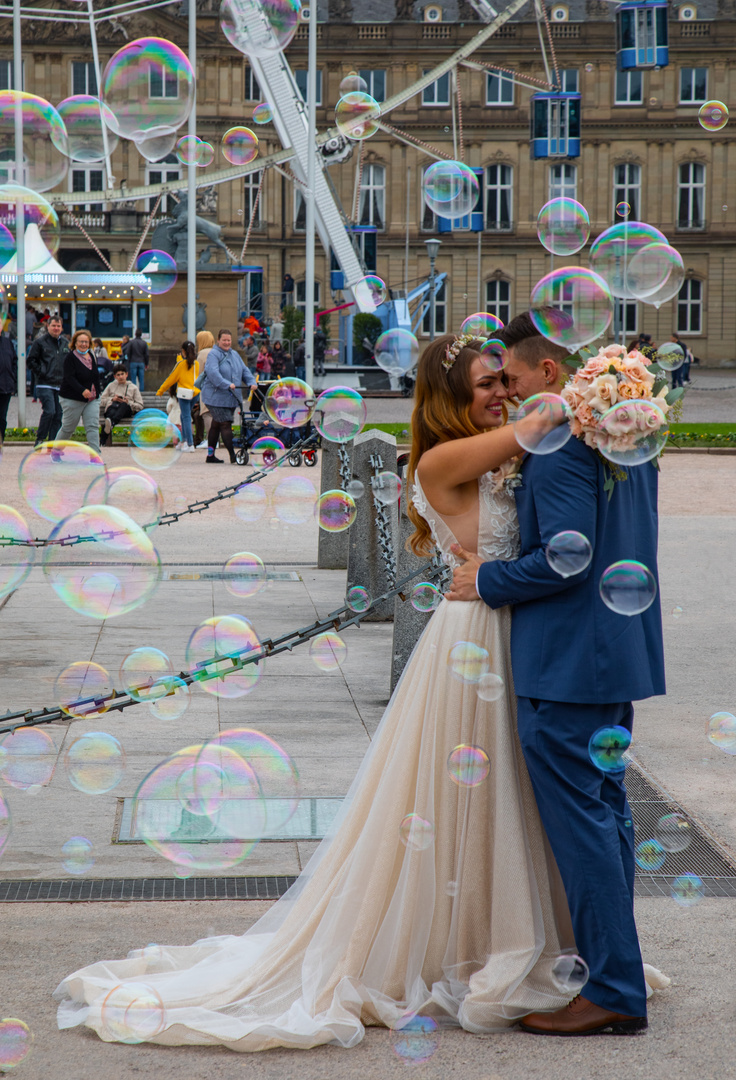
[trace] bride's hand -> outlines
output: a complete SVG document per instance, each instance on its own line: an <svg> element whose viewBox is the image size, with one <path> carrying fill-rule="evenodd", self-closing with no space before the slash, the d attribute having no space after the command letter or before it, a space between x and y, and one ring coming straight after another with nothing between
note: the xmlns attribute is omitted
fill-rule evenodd
<svg viewBox="0 0 736 1080"><path fill-rule="evenodd" d="M448 600L455 601L471 601L480 599L476 588L476 581L478 570L483 561L476 553L466 551L460 544L453 544L450 550L454 555L463 560L463 564L454 570L451 588L445 595Z"/></svg>

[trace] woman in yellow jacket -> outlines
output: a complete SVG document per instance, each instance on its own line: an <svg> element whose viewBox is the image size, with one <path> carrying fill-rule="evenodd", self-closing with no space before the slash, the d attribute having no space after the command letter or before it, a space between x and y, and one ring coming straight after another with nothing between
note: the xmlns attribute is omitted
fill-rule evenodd
<svg viewBox="0 0 736 1080"><path fill-rule="evenodd" d="M194 446L192 430L191 409L193 398L199 394L199 390L195 385L195 380L199 373L195 345L190 341L184 341L175 367L157 391L157 396L161 395L176 383L181 416L182 439L179 445L179 449L184 452L194 452Z"/></svg>

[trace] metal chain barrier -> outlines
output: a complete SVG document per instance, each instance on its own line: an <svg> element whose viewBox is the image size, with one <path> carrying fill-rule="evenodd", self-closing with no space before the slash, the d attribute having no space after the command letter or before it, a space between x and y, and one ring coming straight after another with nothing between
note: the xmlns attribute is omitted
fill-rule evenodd
<svg viewBox="0 0 736 1080"><path fill-rule="evenodd" d="M348 485L352 479L349 456L345 444L341 443L338 447L339 471L343 490L347 491Z"/></svg>
<svg viewBox="0 0 736 1080"><path fill-rule="evenodd" d="M383 462L380 454L371 454L370 461L374 473L371 483L375 513L374 522L377 528L379 544L387 578L390 588L395 587L397 568L390 523L385 504L375 495L386 483L379 477L383 469Z"/></svg>

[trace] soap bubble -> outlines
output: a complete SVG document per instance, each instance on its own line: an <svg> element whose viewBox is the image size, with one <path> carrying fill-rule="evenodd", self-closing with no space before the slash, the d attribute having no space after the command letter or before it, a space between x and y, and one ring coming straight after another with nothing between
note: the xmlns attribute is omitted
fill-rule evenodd
<svg viewBox="0 0 736 1080"><path fill-rule="evenodd" d="M693 831L690 823L684 815L675 812L661 816L656 826L656 839L663 849L668 852L679 852L685 850L691 843L693 836Z"/></svg>
<svg viewBox="0 0 736 1080"><path fill-rule="evenodd" d="M27 790L47 785L50 781L56 764L57 752L54 742L42 728L20 727L0 739L0 769L4 782L19 790ZM8 822L9 818L0 805L0 849L1 851L3 832L7 833L7 826L3 830L3 822Z"/></svg>
<svg viewBox="0 0 736 1080"><path fill-rule="evenodd" d="M6 596L20 587L29 575L35 556L34 547L11 544L12 540L22 541L25 545L33 539L24 518L10 506L0 505L0 597Z"/></svg>
<svg viewBox="0 0 736 1080"><path fill-rule="evenodd" d="M261 807L260 794L251 768L241 756L226 746L209 742L197 748L196 754L188 767L182 770L176 782L175 794L182 808L189 814L218 821L218 827L225 824L218 819L230 801L239 798L250 799L254 797L260 812ZM261 834L263 821L259 821L257 835Z"/></svg>
<svg viewBox="0 0 736 1080"><path fill-rule="evenodd" d="M167 680L173 676L173 666L168 656L156 647L141 646L126 655L121 663L119 675L123 690L135 700L141 702L153 701L167 693Z"/></svg>
<svg viewBox="0 0 736 1080"><path fill-rule="evenodd" d="M508 361L508 353L505 344L496 338L492 338L485 342L481 348L481 358L485 366L494 373L498 373L504 370Z"/></svg>
<svg viewBox="0 0 736 1080"><path fill-rule="evenodd" d="M540 334L549 340L572 351L597 339L606 332L613 318L613 301L607 282L594 271L578 267L563 267L544 276L534 287L531 294L530 313L533 323Z"/></svg>
<svg viewBox="0 0 736 1080"><path fill-rule="evenodd" d="M137 446L148 449L161 449L173 441L174 427L165 412L157 408L146 408L137 413L131 420L131 441Z"/></svg>
<svg viewBox="0 0 736 1080"><path fill-rule="evenodd" d="M486 701L494 701L498 700L502 697L505 690L505 683L503 679L500 675L488 672L480 677L477 683L477 694L480 699Z"/></svg>
<svg viewBox="0 0 736 1080"><path fill-rule="evenodd" d="M683 610L680 606L676 606L672 608L671 614L673 618L678 619L683 615Z"/></svg>
<svg viewBox="0 0 736 1080"><path fill-rule="evenodd" d="M122 511L110 506L91 506L82 508L56 525L49 536L50 544L43 551L43 572L55 592L64 603L78 613L92 618L103 619L127 613L147 601L154 593L160 580L161 568L159 556L146 533ZM63 541L79 537L91 538L85 542L66 545Z"/></svg>
<svg viewBox="0 0 736 1080"><path fill-rule="evenodd" d="M260 520L265 512L268 501L267 491L259 483L248 483L238 488L233 497L233 505L236 515L239 519L248 523L253 523Z"/></svg>
<svg viewBox="0 0 736 1080"><path fill-rule="evenodd" d="M288 524L301 524L313 518L317 495L316 487L309 479L299 476L291 476L280 480L272 492L272 505L278 519Z"/></svg>
<svg viewBox="0 0 736 1080"><path fill-rule="evenodd" d="M589 979L589 967L579 955L569 952L561 954L555 961L551 970L552 981L563 994L579 994Z"/></svg>
<svg viewBox="0 0 736 1080"><path fill-rule="evenodd" d="M363 586L351 586L347 591L345 601L349 609L354 612L359 613L366 611L370 607L371 599L369 592Z"/></svg>
<svg viewBox="0 0 736 1080"><path fill-rule="evenodd" d="M639 249L630 259L627 274L627 285L631 292L645 302L658 308L664 303L677 295L685 279L685 269L682 257L676 249L665 243L651 243Z"/></svg>
<svg viewBox="0 0 736 1080"><path fill-rule="evenodd" d="M681 907L691 907L697 905L705 895L705 885L699 876L693 873L686 873L674 879L671 886L671 896Z"/></svg>
<svg viewBox="0 0 736 1080"><path fill-rule="evenodd" d="M272 467L285 452L285 447L283 442L273 435L265 435L255 440L252 445L251 450L254 455L261 456L264 468Z"/></svg>
<svg viewBox="0 0 736 1080"><path fill-rule="evenodd" d="M277 425L293 429L301 426L310 421L315 405L315 397L312 388L305 382L293 377L286 377L272 384L264 400L263 408L268 417Z"/></svg>
<svg viewBox="0 0 736 1080"><path fill-rule="evenodd" d="M598 438L598 450L607 460L622 466L636 466L651 460L661 454L668 438L669 428L665 414L654 401L643 399L621 400L603 414L597 425L604 438ZM610 435L610 441L604 437Z"/></svg>
<svg viewBox="0 0 736 1080"><path fill-rule="evenodd" d="M369 275L359 280L352 288L355 300L361 312L372 313L388 299L389 294L388 289L384 281L376 275Z"/></svg>
<svg viewBox="0 0 736 1080"><path fill-rule="evenodd" d="M168 676L162 682L164 692L159 696L149 702L149 707L153 716L162 720L175 720L184 715L191 701L191 691L189 686L184 680L177 676Z"/></svg>
<svg viewBox="0 0 736 1080"><path fill-rule="evenodd" d="M263 562L257 555L247 552L242 552L232 556L224 565L223 572L226 589L233 595L239 597L248 597L256 595L264 586L267 581L267 573Z"/></svg>
<svg viewBox="0 0 736 1080"><path fill-rule="evenodd" d="M460 335L471 335L474 339L485 340L492 339L504 325L501 319L492 313L484 312L478 312L466 317L460 325Z"/></svg>
<svg viewBox="0 0 736 1080"><path fill-rule="evenodd" d="M434 824L415 813L410 813L403 818L399 827L399 835L402 843L411 851L418 851L425 850L433 844L435 833Z"/></svg>
<svg viewBox="0 0 736 1080"><path fill-rule="evenodd" d="M368 84L356 71L352 71L340 81L339 90L341 96L351 93L368 91Z"/></svg>
<svg viewBox="0 0 736 1080"><path fill-rule="evenodd" d="M74 788L86 794L103 794L115 788L122 781L127 757L119 740L106 732L88 732L73 741L66 751L64 761L67 777Z"/></svg>
<svg viewBox="0 0 736 1080"><path fill-rule="evenodd" d="M453 749L447 758L447 769L451 780L459 786L466 787L476 787L487 778L490 772L490 760L486 752L480 746L461 744Z"/></svg>
<svg viewBox="0 0 736 1080"><path fill-rule="evenodd" d="M590 564L593 554L592 546L587 538L581 533L574 531L564 531L553 536L545 550L547 561L551 568L562 577L566 578L582 572Z"/></svg>
<svg viewBox="0 0 736 1080"><path fill-rule="evenodd" d="M572 433L568 421L572 415L569 407L562 397L553 393L540 393L526 399L518 409L514 421L514 433L517 441L527 452L544 455L558 451L569 439Z"/></svg>
<svg viewBox="0 0 736 1080"><path fill-rule="evenodd" d="M736 755L736 716L729 712L721 711L713 714L706 723L706 735L711 744L729 755Z"/></svg>
<svg viewBox="0 0 736 1080"><path fill-rule="evenodd" d="M213 616L204 621L193 631L186 648L186 661L199 686L207 693L218 697L237 698L250 693L260 680L263 667L262 661L247 664L239 670L234 669L231 659L240 660L261 649L260 641L249 621L239 615ZM206 678L207 674L215 672L217 677Z"/></svg>
<svg viewBox="0 0 736 1080"><path fill-rule="evenodd" d="M318 635L313 638L310 644L309 654L316 667L322 672L334 671L341 667L347 657L347 647L339 634L330 631Z"/></svg>
<svg viewBox="0 0 736 1080"><path fill-rule="evenodd" d="M472 642L466 641L460 641L451 647L448 654L448 667L451 675L463 683L472 684L477 684L483 675L489 671L490 658L488 650Z"/></svg>
<svg viewBox="0 0 736 1080"><path fill-rule="evenodd" d="M402 487L401 481L398 475L390 471L383 471L371 478L371 487L373 496L376 501L383 505L392 505L396 503L400 500Z"/></svg>
<svg viewBox="0 0 736 1080"><path fill-rule="evenodd" d="M420 582L412 587L410 595L410 601L413 608L418 611L424 613L435 611L439 607L442 600L442 593L434 584L427 582Z"/></svg>
<svg viewBox="0 0 736 1080"><path fill-rule="evenodd" d="M0 1071L7 1072L13 1069L23 1062L29 1055L33 1042L34 1036L27 1024L16 1018L3 1018L0 1022Z"/></svg>
<svg viewBox="0 0 736 1080"><path fill-rule="evenodd" d="M173 441L161 448L148 448L136 446L131 440L129 447L131 456L135 463L144 471L159 471L169 468L181 459L181 454ZM175 437L179 437L177 429Z"/></svg>
<svg viewBox="0 0 736 1080"><path fill-rule="evenodd" d="M103 106L98 98L90 95L75 95L62 100L58 106L58 112L66 128L68 139L68 156L73 161L87 163L103 161L106 157L105 146L105 134L107 137L108 154L112 154L118 145L118 139L110 129L111 119L103 123L102 114Z"/></svg>
<svg viewBox="0 0 736 1080"><path fill-rule="evenodd" d="M408 330L401 328L393 328L381 334L376 341L374 348L374 357L377 365L389 374L398 377L406 374L415 367L419 356L419 344L417 338Z"/></svg>
<svg viewBox="0 0 736 1080"><path fill-rule="evenodd" d="M213 145L209 142L201 139L196 149L196 165L200 168L206 168L213 162L215 155L215 150Z"/></svg>
<svg viewBox="0 0 736 1080"><path fill-rule="evenodd" d="M162 135L152 135L148 137L141 137L135 141L135 145L139 153L148 161L153 162L157 162L161 161L173 152L177 141L176 131Z"/></svg>
<svg viewBox="0 0 736 1080"><path fill-rule="evenodd" d="M654 357L654 362L666 371L669 372L676 370L681 367L685 359L685 354L683 348L678 344L674 342L666 342L659 346Z"/></svg>
<svg viewBox="0 0 736 1080"><path fill-rule="evenodd" d="M48 260L47 251L54 257L58 254L60 242L60 225L57 212L43 195L27 187L15 184L2 184L0 188L0 220L11 233L12 257L8 259L8 237L2 233L2 268L9 272L17 270L14 239L16 228L16 216L18 204L22 204L26 240L25 269L27 273L39 270ZM7 298L4 288L0 297L0 314L4 316L7 309ZM39 236L42 244L31 243L31 238L35 241Z"/></svg>
<svg viewBox="0 0 736 1080"><path fill-rule="evenodd" d="M343 443L355 437L363 427L367 413L367 406L360 392L349 387L337 386L323 391L318 398L314 410L313 422L320 434L330 442Z"/></svg>
<svg viewBox="0 0 736 1080"><path fill-rule="evenodd" d="M220 733L206 744L210 750L219 746L238 754L254 773L264 800L265 822L263 832L273 835L292 817L299 803L300 789L299 773L291 757L278 743L261 732L248 728L233 728Z"/></svg>
<svg viewBox="0 0 736 1080"><path fill-rule="evenodd" d="M335 121L338 131L347 138L354 141L359 141L372 136L379 130L378 120L381 114L381 106L373 97L364 92L356 91L347 94L340 98L335 109Z"/></svg>
<svg viewBox="0 0 736 1080"><path fill-rule="evenodd" d="M151 249L138 255L136 261L136 272L144 275L150 280L144 287L146 292L154 296L162 295L170 291L176 283L178 275L176 263L172 256L161 250Z"/></svg>
<svg viewBox="0 0 736 1080"><path fill-rule="evenodd" d="M347 492L338 489L334 489L321 494L315 505L315 512L320 528L327 532L342 532L352 525L357 515L357 511L354 500Z"/></svg>
<svg viewBox="0 0 736 1080"><path fill-rule="evenodd" d="M244 126L236 126L227 130L222 136L221 145L222 154L231 165L246 165L255 160L259 152L259 141L257 135L250 129Z"/></svg>
<svg viewBox="0 0 736 1080"><path fill-rule="evenodd" d="M178 140L176 144L176 155L178 160L183 164L189 166L193 166L197 164L198 151L202 141L197 135L192 136L188 135Z"/></svg>
<svg viewBox="0 0 736 1080"><path fill-rule="evenodd" d="M660 843L654 839L647 839L636 845L635 852L635 861L637 866L644 871L651 873L661 868L665 863L667 853Z"/></svg>
<svg viewBox="0 0 736 1080"><path fill-rule="evenodd" d="M393 1051L403 1062L412 1066L426 1064L440 1048L441 1036L437 1021L428 1016L406 1013L391 1029L390 1037Z"/></svg>
<svg viewBox="0 0 736 1080"><path fill-rule="evenodd" d="M105 476L105 467L101 455L85 444L69 441L43 442L22 459L19 470L18 481L21 493L27 504L40 516L52 522L59 522L84 504L85 495L92 481Z"/></svg>
<svg viewBox="0 0 736 1080"><path fill-rule="evenodd" d="M106 505L114 506L125 513L140 526L157 526L163 512L163 495L157 482L144 471L127 466L111 468L96 478L88 489L84 500L85 504ZM146 531L150 534L152 527Z"/></svg>
<svg viewBox="0 0 736 1080"><path fill-rule="evenodd" d="M144 37L128 43L118 50L107 63L102 74L100 99L107 108L102 112L105 123L119 136L137 142L148 139L164 138L175 134L188 117L195 99L195 75L187 56L180 48L171 42L157 37Z"/></svg>
<svg viewBox="0 0 736 1080"><path fill-rule="evenodd" d="M223 0L220 9L220 24L225 37L239 51L249 56L265 58L284 49L293 39L299 24L300 0L227 0Z"/></svg>
<svg viewBox="0 0 736 1080"><path fill-rule="evenodd" d="M354 500L362 497L365 490L363 483L355 477L346 484L345 489L346 493Z"/></svg>
<svg viewBox="0 0 736 1080"><path fill-rule="evenodd" d="M76 875L82 875L88 872L94 865L96 861L92 854L93 850L93 845L86 837L76 836L66 841L61 848L63 868L69 873Z"/></svg>
<svg viewBox="0 0 736 1080"><path fill-rule="evenodd" d="M589 755L594 765L604 773L620 773L625 770L628 760L626 755L631 743L631 732L621 726L616 725L598 728L591 737L588 745Z"/></svg>
<svg viewBox="0 0 736 1080"><path fill-rule="evenodd" d="M96 719L106 712L111 703L114 689L109 673L103 666L93 662L82 661L73 663L64 669L56 679L54 689L54 701L67 715L78 718Z"/></svg>
<svg viewBox="0 0 736 1080"><path fill-rule="evenodd" d="M644 564L633 560L622 560L607 567L600 580L599 591L603 602L614 612L629 616L637 615L648 609L656 598L657 588L654 576Z"/></svg>
<svg viewBox="0 0 736 1080"><path fill-rule="evenodd" d="M178 513L182 513L187 510L188 506L186 497L180 494L175 496L173 502L174 510Z"/></svg>
<svg viewBox="0 0 736 1080"><path fill-rule="evenodd" d="M479 192L479 183L478 178L471 168L460 161L435 161L425 170L422 180L422 193L424 201L429 210L441 218L450 219L463 218L475 208Z"/></svg>
<svg viewBox="0 0 736 1080"><path fill-rule="evenodd" d="M65 125L56 108L42 97L10 89L0 91L0 161L15 161L15 126L16 104L19 99L22 118L23 146L22 177L15 177L28 187L39 192L50 190L62 181L66 175L68 166L68 139Z"/></svg>
<svg viewBox="0 0 736 1080"><path fill-rule="evenodd" d="M637 299L628 281L628 273L631 261L641 249L655 243L667 244L667 240L663 233L651 225L626 220L610 227L603 232L592 245L589 258L590 268L602 278L613 296L620 298Z"/></svg>
<svg viewBox="0 0 736 1080"><path fill-rule="evenodd" d="M162 1000L156 990L143 984L127 983L115 987L106 995L101 1008L101 1020L102 1032L108 1040L137 1045L153 1038L162 1031L165 1025L165 1012Z"/></svg>
<svg viewBox="0 0 736 1080"><path fill-rule="evenodd" d="M698 119L702 128L709 131L720 131L725 127L729 119L729 109L722 101L710 100L701 106L698 113Z"/></svg>
<svg viewBox="0 0 736 1080"><path fill-rule="evenodd" d="M271 122L273 118L272 108L268 102L262 102L255 106L252 113L252 119L254 123L261 125Z"/></svg>
<svg viewBox="0 0 736 1080"><path fill-rule="evenodd" d="M617 216L623 218L628 218L631 212L631 207L629 203L625 201L620 201L616 204L615 211Z"/></svg>
<svg viewBox="0 0 736 1080"><path fill-rule="evenodd" d="M584 206L575 200L567 197L558 197L547 202L539 212L537 220L537 234L540 242L546 250L556 255L569 256L578 253L588 241L590 233L590 219Z"/></svg>

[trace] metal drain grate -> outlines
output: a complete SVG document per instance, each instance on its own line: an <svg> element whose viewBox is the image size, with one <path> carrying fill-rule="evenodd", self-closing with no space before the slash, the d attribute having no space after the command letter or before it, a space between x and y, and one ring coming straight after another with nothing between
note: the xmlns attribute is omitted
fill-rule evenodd
<svg viewBox="0 0 736 1080"><path fill-rule="evenodd" d="M297 879L294 875L264 877L233 877L177 879L173 878L119 879L67 879L50 881L10 880L0 882L0 902L148 901L219 900L274 900L282 896Z"/></svg>

